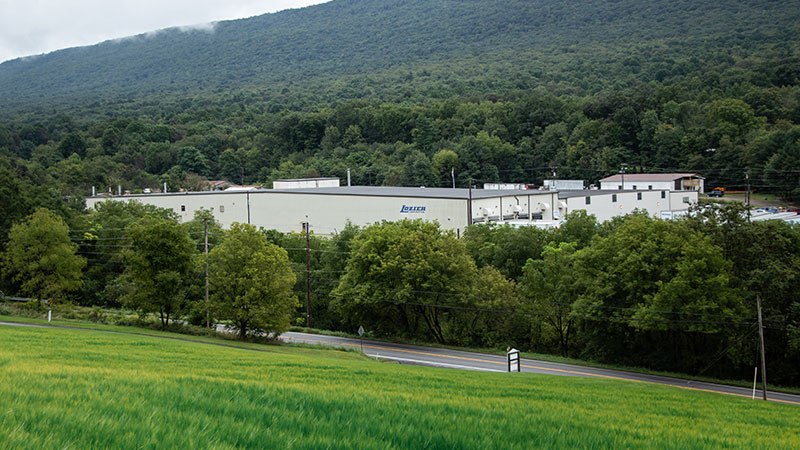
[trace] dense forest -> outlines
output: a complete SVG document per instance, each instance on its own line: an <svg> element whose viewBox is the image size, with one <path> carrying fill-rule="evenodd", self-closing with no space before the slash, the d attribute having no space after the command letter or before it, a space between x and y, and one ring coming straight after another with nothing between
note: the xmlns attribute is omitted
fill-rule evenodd
<svg viewBox="0 0 800 450"><path fill-rule="evenodd" d="M800 10L794 2L742 1L508 1L337 0L313 7L215 24L212 30L171 30L0 63L0 203L0 252L6 252L11 228L42 206L62 217L87 262L82 287L70 299L88 305L121 305L116 278L123 270L114 246L127 242L126 228L145 213L134 208L86 214L83 198L92 191L145 189L198 190L214 179L267 186L278 178L351 175L355 185L449 186L451 168L460 187L487 182L541 183L546 178L579 178L591 183L618 172L696 172L706 177L706 187L743 188L746 176L755 190L800 202ZM527 304L466 303L465 307L520 312L486 317L482 336L447 334L476 317L449 312L438 327L425 326L426 310L407 328L377 330L383 334L471 345L493 345L513 341L528 349L701 373L700 360L717 355L725 361L711 369L718 376L736 376L752 362L752 342L739 343L739 335L750 332L754 293L762 293L771 318L770 347L785 357L784 383L797 383L797 305L790 297L798 288L797 228L742 223L737 212L714 216L664 225L636 216L601 226L579 227L573 234L476 228L466 235L464 270L506 287L480 296L528 300ZM667 264L668 244L683 236L716 258L696 270L717 274L707 314L721 315L732 327L691 328L681 317L666 316L664 326L640 325L657 323L669 292L647 290L663 282L680 298L682 267L646 274L652 285L635 285L641 273L595 272L614 251L650 235L663 247L664 255L642 254ZM371 280L343 277L350 240L363 231L347 230L333 239L313 241L322 251L314 269L336 274L331 284L316 287L312 309L325 311L314 325L338 330L352 326L341 312L351 307L339 299L366 295L351 289ZM540 307L564 302L558 299L537 300L532 287L557 278L543 276L561 265L577 274L568 312L541 313ZM577 316L571 339L558 335L563 325L528 319L538 317ZM298 237L264 231L272 242L288 249L302 246ZM711 322L700 306L678 303L677 309ZM3 272L0 290L13 293L20 287ZM514 328L523 335L493 335L486 330ZM608 293L615 283L642 289ZM658 346L667 359L654 360L653 345ZM641 290L652 307L634 301ZM396 323L369 309L373 319ZM199 222L187 231L197 240ZM606 286L592 285L591 279L606 279ZM304 255L288 255L298 265Z"/></svg>

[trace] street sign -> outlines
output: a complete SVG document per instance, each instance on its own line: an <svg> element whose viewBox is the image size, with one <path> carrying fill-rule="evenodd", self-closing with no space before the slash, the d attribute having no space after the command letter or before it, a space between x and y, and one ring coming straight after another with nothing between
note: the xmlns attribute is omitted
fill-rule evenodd
<svg viewBox="0 0 800 450"><path fill-rule="evenodd" d="M358 334L359 336L363 336L363 335L365 331L363 327L364 326L360 326L358 330Z"/></svg>
<svg viewBox="0 0 800 450"><path fill-rule="evenodd" d="M508 350L507 356L508 366L508 371L511 372L515 371L520 372L520 360L519 351L512 348Z"/></svg>

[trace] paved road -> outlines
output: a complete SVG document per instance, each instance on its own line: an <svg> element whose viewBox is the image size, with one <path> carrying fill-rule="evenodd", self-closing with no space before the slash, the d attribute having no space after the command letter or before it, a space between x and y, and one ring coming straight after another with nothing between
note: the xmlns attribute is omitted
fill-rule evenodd
<svg viewBox="0 0 800 450"><path fill-rule="evenodd" d="M367 340L361 342L357 339L291 332L280 335L284 341L358 348L362 346L365 354L379 359L392 360L402 363L456 369L495 372L507 372L506 357L480 353ZM604 378L669 385L685 389L713 392L751 398L753 389L711 383L692 381L660 376L640 374L616 370L604 369L526 359L521 359L521 372L573 376ZM768 398L772 401L800 406L800 395L787 394L768 391ZM0 322L0 326L52 327L44 324L28 324L12 322ZM55 328L78 329L87 331L120 333L115 331L101 330L63 326L51 326ZM205 345L210 343L189 339L176 338ZM177 339L164 336L151 336L156 338ZM761 391L756 391L756 399L760 398ZM226 344L215 344L229 347Z"/></svg>
<svg viewBox="0 0 800 450"><path fill-rule="evenodd" d="M479 353L412 345L397 344L377 341L363 340L363 353L376 358L397 361L403 363L458 369L497 372L507 372L507 362L505 357ZM685 389L723 393L748 398L752 398L752 389L652 375L641 374L622 371L527 359L523 359L521 365L522 372L560 375L604 378L669 385ZM358 339L345 338L302 333L289 332L280 336L284 341L360 348L361 344ZM800 395L787 394L768 391L768 397L772 401L796 405L800 405ZM761 398L761 391L756 390L756 399Z"/></svg>

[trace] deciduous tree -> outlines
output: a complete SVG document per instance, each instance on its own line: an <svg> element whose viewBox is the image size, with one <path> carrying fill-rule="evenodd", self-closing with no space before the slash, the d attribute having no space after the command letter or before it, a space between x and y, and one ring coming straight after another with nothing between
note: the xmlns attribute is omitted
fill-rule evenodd
<svg viewBox="0 0 800 450"><path fill-rule="evenodd" d="M41 208L21 222L11 227L7 249L3 259L3 269L11 274L13 281L18 282L23 295L37 299L41 305L42 299L49 302L66 300L68 293L79 289L82 283L82 270L86 264L86 259L76 255L77 246L70 241L69 228L62 219L53 212L45 208Z"/></svg>
<svg viewBox="0 0 800 450"><path fill-rule="evenodd" d="M230 321L238 331L240 338L244 339L250 332L261 331L276 335L288 329L292 312L299 304L297 298L291 290L296 279L288 260L287 252L278 246L269 243L265 235L249 224L233 223L222 243L210 252L210 281L212 292L212 302L217 318Z"/></svg>
<svg viewBox="0 0 800 450"><path fill-rule="evenodd" d="M163 327L168 326L170 319L180 311L187 299L187 294L193 272L192 257L195 250L195 246L187 231L175 221L158 217L148 216L129 226L127 233L131 247L123 252L123 259L125 263L125 271L122 281L127 290L122 297L123 303L142 312L158 313Z"/></svg>

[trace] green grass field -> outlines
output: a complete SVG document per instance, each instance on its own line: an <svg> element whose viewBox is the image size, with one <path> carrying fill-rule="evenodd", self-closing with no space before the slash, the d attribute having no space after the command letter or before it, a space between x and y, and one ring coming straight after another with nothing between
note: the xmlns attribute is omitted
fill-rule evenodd
<svg viewBox="0 0 800 450"><path fill-rule="evenodd" d="M0 447L5 448L393 448L523 448L542 447L797 448L800 444L800 411L798 407L641 383L525 374L482 373L378 363L356 353L280 346L261 346L261 352L153 337L91 331L0 326Z"/></svg>

